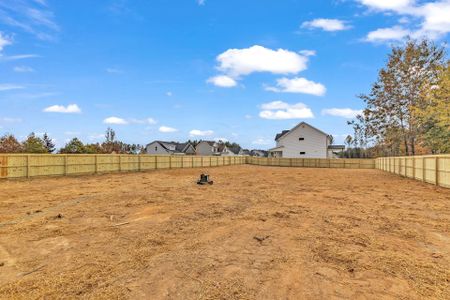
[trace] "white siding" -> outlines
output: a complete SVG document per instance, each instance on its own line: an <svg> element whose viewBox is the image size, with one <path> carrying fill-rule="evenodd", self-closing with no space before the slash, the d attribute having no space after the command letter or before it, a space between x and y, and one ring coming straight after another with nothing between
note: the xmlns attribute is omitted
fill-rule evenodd
<svg viewBox="0 0 450 300"><path fill-rule="evenodd" d="M293 158L327 158L327 154L328 140L327 135L324 134L311 127L306 124L302 124L279 139L276 146L285 146L282 150L282 157ZM300 141L299 138L304 137L304 140ZM305 152L305 154L301 156L300 152Z"/></svg>
<svg viewBox="0 0 450 300"><path fill-rule="evenodd" d="M162 154L160 155L167 154L165 155L169 154L167 150L162 147L158 142L152 142L146 146L146 152L147 154L151 154L155 155Z"/></svg>

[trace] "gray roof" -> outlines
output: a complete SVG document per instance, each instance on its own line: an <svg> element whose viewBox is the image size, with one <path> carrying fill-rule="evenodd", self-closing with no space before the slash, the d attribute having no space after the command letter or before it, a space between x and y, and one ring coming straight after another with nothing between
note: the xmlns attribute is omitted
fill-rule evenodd
<svg viewBox="0 0 450 300"><path fill-rule="evenodd" d="M187 142L185 143L163 141L161 141L157 140L153 142L148 144L147 146L151 144L156 142L156 143L160 144L162 148L171 153L184 153L189 146L191 144ZM175 150L171 149L174 148Z"/></svg>
<svg viewBox="0 0 450 300"><path fill-rule="evenodd" d="M283 130L282 132L277 134L275 138L275 142L277 140L289 132L291 130Z"/></svg>
<svg viewBox="0 0 450 300"><path fill-rule="evenodd" d="M328 149L333 149L331 150L335 149L337 150L340 149L345 149L345 145L330 145L329 144Z"/></svg>

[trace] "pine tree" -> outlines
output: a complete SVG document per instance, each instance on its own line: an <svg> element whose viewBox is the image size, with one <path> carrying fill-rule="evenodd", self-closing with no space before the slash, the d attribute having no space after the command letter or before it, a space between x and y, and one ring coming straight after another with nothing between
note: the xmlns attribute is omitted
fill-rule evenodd
<svg viewBox="0 0 450 300"><path fill-rule="evenodd" d="M36 136L34 132L33 132L28 135L28 136L26 140L22 143L23 147L23 151L26 153L46 153L48 152L43 140L40 138Z"/></svg>
<svg viewBox="0 0 450 300"><path fill-rule="evenodd" d="M43 137L43 141L48 153L53 153L55 150L55 145L53 141L48 135L47 133L44 133Z"/></svg>
<svg viewBox="0 0 450 300"><path fill-rule="evenodd" d="M72 140L67 143L64 147L60 149L60 153L73 154L75 154L86 153L86 149L83 143L77 138L73 138Z"/></svg>

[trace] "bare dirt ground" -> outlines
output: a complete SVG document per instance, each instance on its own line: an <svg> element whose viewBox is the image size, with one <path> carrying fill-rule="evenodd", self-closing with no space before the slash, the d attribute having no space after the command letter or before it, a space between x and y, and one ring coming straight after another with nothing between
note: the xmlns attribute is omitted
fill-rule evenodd
<svg viewBox="0 0 450 300"><path fill-rule="evenodd" d="M231 166L208 169L214 180L213 186L199 186L194 183L203 169L163 170L146 173L115 174L94 176L34 179L29 181L0 181L0 298L52 298L207 299L329 299L346 298L369 299L450 299L450 190L374 170L318 169L245 166Z"/></svg>

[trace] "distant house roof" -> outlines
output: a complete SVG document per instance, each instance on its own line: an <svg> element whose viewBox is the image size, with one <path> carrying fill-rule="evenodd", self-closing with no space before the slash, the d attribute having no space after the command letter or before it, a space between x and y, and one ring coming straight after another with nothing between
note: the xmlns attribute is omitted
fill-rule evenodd
<svg viewBox="0 0 450 300"><path fill-rule="evenodd" d="M217 144L215 141L202 140L198 143L204 142L210 145L211 147Z"/></svg>
<svg viewBox="0 0 450 300"><path fill-rule="evenodd" d="M330 145L329 144L328 149L333 150L343 150L345 149L345 145Z"/></svg>
<svg viewBox="0 0 450 300"><path fill-rule="evenodd" d="M241 148L237 146L235 147L228 147L228 151L229 150L233 153L237 155L237 153L238 155L241 149Z"/></svg>
<svg viewBox="0 0 450 300"><path fill-rule="evenodd" d="M289 132L291 130L283 130L282 132L277 134L275 138L275 142L277 140Z"/></svg>
<svg viewBox="0 0 450 300"><path fill-rule="evenodd" d="M279 140L282 137L288 134L289 133L302 125L306 125L325 135L328 136L329 136L328 134L305 122L300 122L300 123L296 125L296 126L289 130L284 130L280 133L277 134L275 138L275 141Z"/></svg>
<svg viewBox="0 0 450 300"><path fill-rule="evenodd" d="M284 147L285 146L281 146L273 148L272 148L267 151L270 152L281 151Z"/></svg>
<svg viewBox="0 0 450 300"><path fill-rule="evenodd" d="M163 141L156 140L148 144L147 145L147 146L151 144L156 142L157 143L164 149L168 152L171 153L185 153L185 152L191 144L189 142L183 143Z"/></svg>

